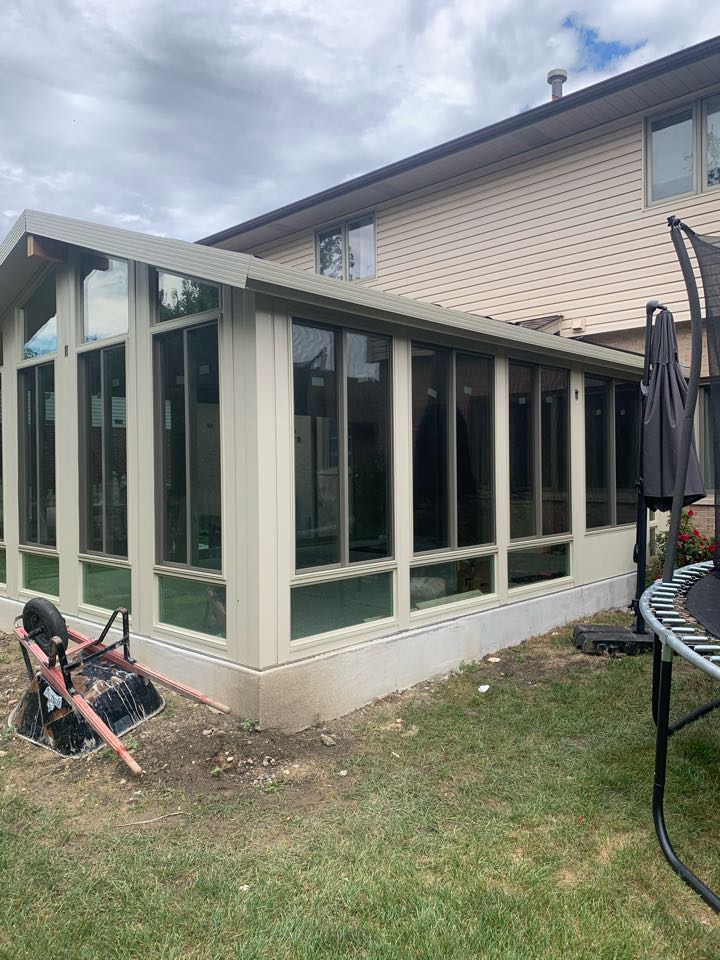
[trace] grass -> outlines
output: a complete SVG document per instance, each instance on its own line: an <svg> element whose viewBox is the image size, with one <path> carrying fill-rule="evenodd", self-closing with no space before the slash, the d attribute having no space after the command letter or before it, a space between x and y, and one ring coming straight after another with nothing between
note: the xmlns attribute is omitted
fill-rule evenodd
<svg viewBox="0 0 720 960"><path fill-rule="evenodd" d="M59 804L37 810L30 798L0 789L0 957L6 958L201 960L292 958L307 960L439 958L582 958L702 960L720 955L720 936L715 916L677 879L661 858L649 818L654 736L649 716L649 657L602 660L573 652L567 630L502 653L500 664L471 664L430 692L370 711L359 746L341 759L348 776L316 805L302 803L290 785L218 798L180 799L187 814L144 829L113 827L113 816L87 825ZM667 818L677 847L705 879L720 886L720 856L713 827L720 783L717 725L708 717L672 742ZM676 709L709 693L700 677L679 667Z"/></svg>

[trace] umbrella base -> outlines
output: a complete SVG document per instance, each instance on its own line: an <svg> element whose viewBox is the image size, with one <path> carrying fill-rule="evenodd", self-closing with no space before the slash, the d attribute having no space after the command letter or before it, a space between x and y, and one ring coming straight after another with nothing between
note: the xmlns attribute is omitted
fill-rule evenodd
<svg viewBox="0 0 720 960"><path fill-rule="evenodd" d="M577 648L590 655L619 654L634 655L645 652L651 653L653 649L653 638L651 634L636 634L629 628L616 625L592 624L581 624L576 625L573 632L573 639Z"/></svg>

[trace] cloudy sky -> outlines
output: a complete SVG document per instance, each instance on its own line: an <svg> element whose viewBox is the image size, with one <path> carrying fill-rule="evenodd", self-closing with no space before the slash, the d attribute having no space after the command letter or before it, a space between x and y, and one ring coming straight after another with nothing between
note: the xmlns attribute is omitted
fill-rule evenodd
<svg viewBox="0 0 720 960"><path fill-rule="evenodd" d="M545 101L550 93L545 81L548 69L559 65L569 70L568 92L720 33L720 4L715 0L475 0L375 0L336 4L307 0L23 0L1 0L0 13L0 237L25 207L192 240Z"/></svg>

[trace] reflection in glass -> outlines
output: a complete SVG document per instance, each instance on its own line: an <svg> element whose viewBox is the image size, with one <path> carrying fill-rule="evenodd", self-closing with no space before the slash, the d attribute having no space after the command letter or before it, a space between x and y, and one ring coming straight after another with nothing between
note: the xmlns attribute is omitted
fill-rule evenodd
<svg viewBox="0 0 720 960"><path fill-rule="evenodd" d="M390 433L390 340L386 337L346 332L346 370L349 517L349 562L359 562L388 556L390 552L389 520L390 514Z"/></svg>
<svg viewBox="0 0 720 960"><path fill-rule="evenodd" d="M293 358L296 563L298 569L340 562L340 510L338 424L338 394L335 332L295 322L293 326Z"/></svg>
<svg viewBox="0 0 720 960"><path fill-rule="evenodd" d="M509 370L510 497L511 539L534 536L537 531L534 472L535 459L533 368L524 364L510 363Z"/></svg>
<svg viewBox="0 0 720 960"><path fill-rule="evenodd" d="M19 372L19 419L21 470L20 499L21 515L21 540L25 542L55 547L56 527L55 459L55 413L54 368L51 363L25 369Z"/></svg>
<svg viewBox="0 0 720 960"><path fill-rule="evenodd" d="M131 612L131 574L128 568L105 565L84 563L83 568L83 601L87 604L109 610L113 610L122 607Z"/></svg>
<svg viewBox="0 0 720 960"><path fill-rule="evenodd" d="M720 95L706 101L706 157L707 171L706 182L707 186L720 185Z"/></svg>
<svg viewBox="0 0 720 960"><path fill-rule="evenodd" d="M381 573L368 576L351 578L296 587L291 590L291 639L295 640L392 617L393 613L393 573Z"/></svg>
<svg viewBox="0 0 720 960"><path fill-rule="evenodd" d="M219 380L217 327L215 323L163 335L157 342L160 384L160 403L157 415L157 428L161 433L161 501L164 512L162 560L197 567L220 570L221 564L221 479Z"/></svg>
<svg viewBox="0 0 720 960"><path fill-rule="evenodd" d="M190 521L191 543L189 562L191 566L219 570L221 566L221 481L219 372L217 328L214 324L194 328L186 332L187 343L188 421L190 480Z"/></svg>
<svg viewBox="0 0 720 960"><path fill-rule="evenodd" d="M128 329L128 267L127 262L109 259L107 269L93 269L85 276L83 284L84 323L84 341L93 341L126 333Z"/></svg>
<svg viewBox="0 0 720 960"><path fill-rule="evenodd" d="M508 552L508 582L510 588L556 579L569 575L569 544L556 544L549 546L530 548Z"/></svg>
<svg viewBox="0 0 720 960"><path fill-rule="evenodd" d="M45 594L55 598L59 598L59 559L55 557L39 554L23 553L23 587L30 592Z"/></svg>
<svg viewBox="0 0 720 960"><path fill-rule="evenodd" d="M27 358L39 356L56 351L57 341L56 296L56 284L55 273L51 272L45 279L23 308L24 326L24 351L23 356Z"/></svg>
<svg viewBox="0 0 720 960"><path fill-rule="evenodd" d="M84 407L82 449L85 460L84 518L85 550L127 557L127 468L125 347L121 345L88 353L82 356L82 387L84 394Z"/></svg>
<svg viewBox="0 0 720 960"><path fill-rule="evenodd" d="M493 494L493 367L490 358L458 353L456 357L456 450L458 546L463 547L492 542L494 537Z"/></svg>
<svg viewBox="0 0 720 960"><path fill-rule="evenodd" d="M615 382L615 446L616 524L635 523L637 516L637 486L639 470L640 420L641 413L639 385L627 382Z"/></svg>
<svg viewBox="0 0 720 960"><path fill-rule="evenodd" d="M711 391L709 387L705 386L701 388L702 418L702 442L701 447L702 457L703 481L708 494L716 489L715 472L714 464L715 460L716 433L714 423Z"/></svg>
<svg viewBox="0 0 720 960"><path fill-rule="evenodd" d="M686 109L671 116L651 121L650 127L652 184L651 188L652 200L658 200L693 191L693 116L692 109Z"/></svg>
<svg viewBox="0 0 720 960"><path fill-rule="evenodd" d="M318 272L322 275L342 280L344 275L343 262L343 231L341 225L318 234Z"/></svg>
<svg viewBox="0 0 720 960"><path fill-rule="evenodd" d="M550 368L540 368L542 461L542 535L560 534L569 530L568 467L568 398L569 376L567 371Z"/></svg>
<svg viewBox="0 0 720 960"><path fill-rule="evenodd" d="M420 552L447 546L449 542L448 515L448 431L449 351L424 345L412 344L412 413L413 435L413 502L414 552Z"/></svg>
<svg viewBox="0 0 720 960"><path fill-rule="evenodd" d="M609 408L609 380L585 375L585 459L586 481L586 527L591 528L605 526L611 524L611 511L609 481L609 445L610 439Z"/></svg>
<svg viewBox="0 0 720 960"><path fill-rule="evenodd" d="M439 564L432 564L411 568L410 575L411 610L424 610L448 604L458 600L466 600L479 597L493 592L493 570L494 562L492 557L482 557L465 559Z"/></svg>
<svg viewBox="0 0 720 960"><path fill-rule="evenodd" d="M219 310L219 287L213 284L158 271L156 275L157 287L158 320L163 321L188 316L206 311Z"/></svg>
<svg viewBox="0 0 720 960"><path fill-rule="evenodd" d="M372 215L348 223L348 280L360 279L374 276L375 270L375 254L374 221Z"/></svg>
<svg viewBox="0 0 720 960"><path fill-rule="evenodd" d="M159 597L159 622L178 627L191 632L222 638L226 637L226 589L223 585L161 575L158 579Z"/></svg>

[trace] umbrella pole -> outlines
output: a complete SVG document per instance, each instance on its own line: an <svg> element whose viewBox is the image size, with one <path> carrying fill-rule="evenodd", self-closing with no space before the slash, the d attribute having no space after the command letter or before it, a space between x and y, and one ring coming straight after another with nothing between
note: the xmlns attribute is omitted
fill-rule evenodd
<svg viewBox="0 0 720 960"><path fill-rule="evenodd" d="M640 610L639 601L646 587L648 517L644 489L644 425L648 393L650 370L650 359L653 315L655 311L665 307L657 300L649 300L646 305L646 329L643 378L640 386L641 398L640 440L639 465L635 556L637 567L636 592L633 604L636 620L634 632L639 635L645 635L645 623Z"/></svg>
<svg viewBox="0 0 720 960"><path fill-rule="evenodd" d="M684 226L678 218L670 217L667 222L671 229L671 235L682 271L687 290L690 310L691 330L691 357L687 396L685 403L675 481L667 548L662 580L667 583L672 580L676 562L682 510L684 505L686 480L694 427L694 417L699 388L702 354L702 322L699 296L694 274L685 243L679 231Z"/></svg>

